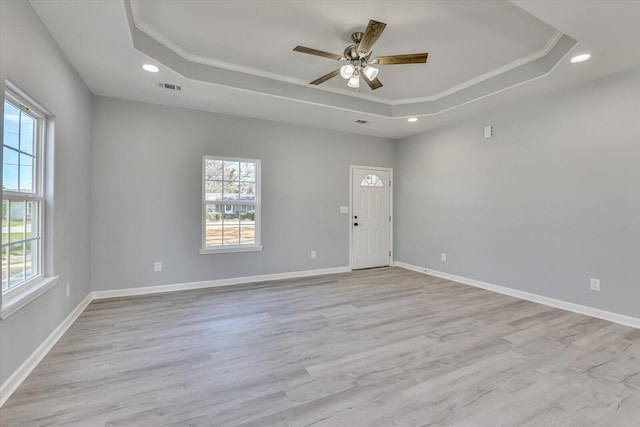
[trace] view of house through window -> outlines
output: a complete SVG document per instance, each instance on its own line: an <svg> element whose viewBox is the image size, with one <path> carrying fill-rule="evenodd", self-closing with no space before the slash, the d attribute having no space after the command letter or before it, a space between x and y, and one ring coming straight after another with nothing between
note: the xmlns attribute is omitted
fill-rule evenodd
<svg viewBox="0 0 640 427"><path fill-rule="evenodd" d="M14 96L6 93L4 106L3 155L2 182L3 188L2 211L2 293L5 294L26 284L41 276L42 232L42 219L43 192L41 178L41 158L43 117L37 114Z"/></svg>
<svg viewBox="0 0 640 427"><path fill-rule="evenodd" d="M203 248L218 248L247 245L259 245L260 185L259 160L239 159L228 159L204 157L204 193L203 197L204 223Z"/></svg>

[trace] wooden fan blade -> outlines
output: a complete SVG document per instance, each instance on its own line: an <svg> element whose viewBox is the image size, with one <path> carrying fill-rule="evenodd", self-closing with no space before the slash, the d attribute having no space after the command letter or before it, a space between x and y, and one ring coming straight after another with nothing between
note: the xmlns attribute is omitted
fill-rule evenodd
<svg viewBox="0 0 640 427"><path fill-rule="evenodd" d="M341 60L344 58L340 55L334 54L323 51L302 46L297 46L292 50L299 52L323 57L336 60Z"/></svg>
<svg viewBox="0 0 640 427"><path fill-rule="evenodd" d="M358 53L365 56L370 52L373 46L377 41L381 35L387 24L378 21L370 20L358 46Z"/></svg>
<svg viewBox="0 0 640 427"><path fill-rule="evenodd" d="M371 64L388 65L402 64L421 63L426 63L427 59L428 53L418 53L416 54L396 55L388 56L384 56L375 58L370 62Z"/></svg>
<svg viewBox="0 0 640 427"><path fill-rule="evenodd" d="M369 80L365 74L361 72L360 76L367 84L371 89L371 90L375 90L383 86L383 85L377 77L373 80Z"/></svg>
<svg viewBox="0 0 640 427"><path fill-rule="evenodd" d="M338 69L333 71L311 82L309 83L313 85L318 85L340 74L340 68Z"/></svg>

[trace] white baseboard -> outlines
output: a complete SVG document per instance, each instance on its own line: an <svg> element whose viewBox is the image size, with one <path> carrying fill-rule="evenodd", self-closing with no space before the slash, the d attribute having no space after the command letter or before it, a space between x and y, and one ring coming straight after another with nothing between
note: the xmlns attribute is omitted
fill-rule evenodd
<svg viewBox="0 0 640 427"><path fill-rule="evenodd" d="M464 284L506 295L577 313L640 329L640 319L616 313L590 307L522 291L477 280L451 274L438 271L401 262L394 262L395 266Z"/></svg>
<svg viewBox="0 0 640 427"><path fill-rule="evenodd" d="M198 289L228 286L258 282L289 279L348 272L351 271L350 267L336 267L323 269L261 275L239 277L223 279L173 284L153 286L97 291L92 292L93 299L100 299L141 295Z"/></svg>
<svg viewBox="0 0 640 427"><path fill-rule="evenodd" d="M11 376L0 385L0 407L2 407L7 400L40 362L92 301L91 293L86 296L58 326L36 349L18 368Z"/></svg>

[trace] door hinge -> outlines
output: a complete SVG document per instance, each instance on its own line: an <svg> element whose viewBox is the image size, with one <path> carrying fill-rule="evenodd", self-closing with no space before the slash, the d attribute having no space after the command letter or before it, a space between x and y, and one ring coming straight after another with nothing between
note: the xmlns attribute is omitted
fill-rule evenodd
<svg viewBox="0 0 640 427"><path fill-rule="evenodd" d="M390 223L392 219L390 215L389 218Z"/></svg>
<svg viewBox="0 0 640 427"><path fill-rule="evenodd" d="M391 179L389 182L389 186L391 187Z"/></svg>
<svg viewBox="0 0 640 427"><path fill-rule="evenodd" d="M391 251L389 251L389 255L391 258Z"/></svg>

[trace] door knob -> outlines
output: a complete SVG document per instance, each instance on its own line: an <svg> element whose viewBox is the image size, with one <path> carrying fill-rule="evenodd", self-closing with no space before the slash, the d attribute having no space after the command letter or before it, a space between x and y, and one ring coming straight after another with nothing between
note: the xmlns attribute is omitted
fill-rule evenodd
<svg viewBox="0 0 640 427"><path fill-rule="evenodd" d="M358 226L358 223L355 223L352 225L357 226Z"/></svg>

